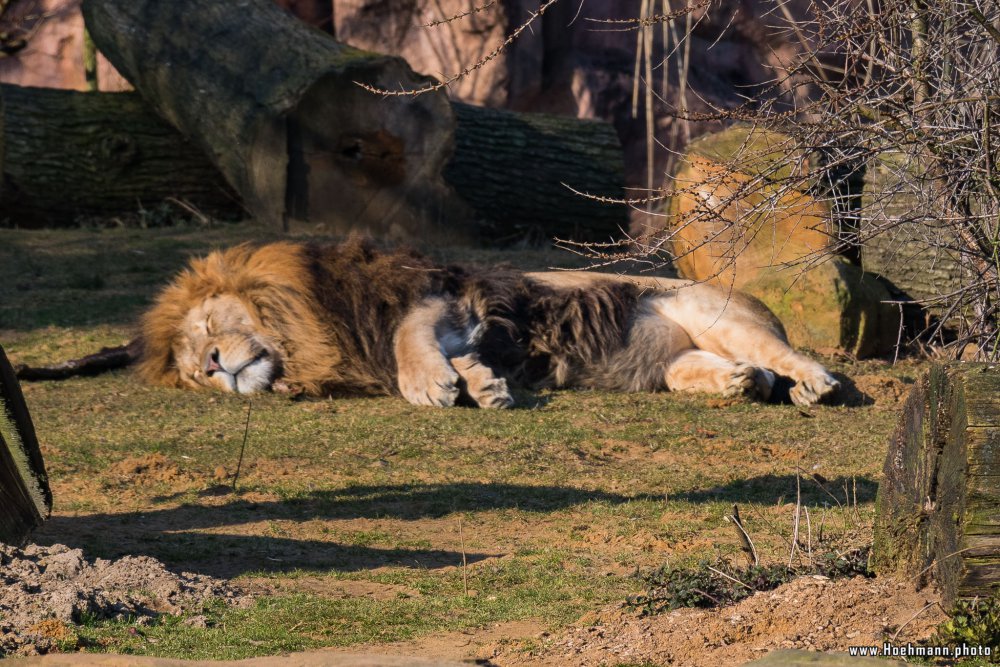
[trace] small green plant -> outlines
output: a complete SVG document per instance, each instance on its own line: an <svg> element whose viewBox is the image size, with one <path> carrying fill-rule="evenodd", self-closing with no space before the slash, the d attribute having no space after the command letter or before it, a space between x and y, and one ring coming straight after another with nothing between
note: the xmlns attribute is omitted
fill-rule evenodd
<svg viewBox="0 0 1000 667"><path fill-rule="evenodd" d="M757 592L771 590L801 575L819 575L835 578L870 575L867 568L868 549L856 549L843 554L832 552L817 559L810 566L790 568L784 565L758 565L738 568L725 561L712 564L704 561L694 568L661 567L642 577L649 586L645 593L629 597L625 605L638 610L646 616L683 607L698 607L707 608L734 604Z"/></svg>
<svg viewBox="0 0 1000 667"><path fill-rule="evenodd" d="M971 600L961 600L956 603L950 619L938 626L936 638L930 643L942 645L957 645L961 644L990 647L995 651L1000 650L1000 598L994 595L989 598L978 598Z"/></svg>

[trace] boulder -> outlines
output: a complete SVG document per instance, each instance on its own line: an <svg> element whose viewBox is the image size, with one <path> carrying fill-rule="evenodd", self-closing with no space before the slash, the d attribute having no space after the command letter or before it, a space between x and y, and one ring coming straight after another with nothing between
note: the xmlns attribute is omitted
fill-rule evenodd
<svg viewBox="0 0 1000 667"><path fill-rule="evenodd" d="M762 300L781 317L793 345L815 349L836 348L858 356L870 356L888 352L897 340L899 321L898 309L885 303L891 298L886 288L875 276L865 273L845 258L835 255L836 232L829 203L810 194L805 188L814 157L796 148L790 138L778 133L740 125L693 141L675 179L675 191L668 207L676 269L683 277L740 289Z"/></svg>

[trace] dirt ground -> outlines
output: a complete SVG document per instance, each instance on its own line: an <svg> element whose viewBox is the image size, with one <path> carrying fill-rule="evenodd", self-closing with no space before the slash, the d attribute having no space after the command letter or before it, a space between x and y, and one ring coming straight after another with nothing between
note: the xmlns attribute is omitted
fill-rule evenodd
<svg viewBox="0 0 1000 667"><path fill-rule="evenodd" d="M112 561L100 559L89 562L81 550L58 545L48 547L29 545L22 549L0 544L0 654L31 655L59 650L73 635L73 627L89 619L132 620L148 623L162 614L181 614L220 598L233 605L248 606L253 599L227 582L196 574L170 572L157 560L144 556L128 556Z"/></svg>
<svg viewBox="0 0 1000 667"><path fill-rule="evenodd" d="M681 665L704 667L744 664L775 650L792 648L824 652L846 652L849 646L881 645L887 638L898 644L926 639L944 619L936 590L915 591L910 582L857 578L834 581L821 577L802 577L771 591L758 593L735 605L716 609L681 609L661 615L645 617L616 605L583 616L570 628L551 633L532 623L502 624L473 633L438 633L413 642L403 642L377 647L373 651L393 655L417 655L452 660L472 660L500 666L593 666L622 664Z"/></svg>

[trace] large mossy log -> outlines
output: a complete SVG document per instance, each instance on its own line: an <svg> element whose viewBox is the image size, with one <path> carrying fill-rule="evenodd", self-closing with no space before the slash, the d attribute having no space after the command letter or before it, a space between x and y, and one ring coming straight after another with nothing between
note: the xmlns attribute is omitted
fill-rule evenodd
<svg viewBox="0 0 1000 667"><path fill-rule="evenodd" d="M878 496L872 565L878 573L898 573L913 577L934 578L941 588L946 604L958 599L996 594L1000 585L1000 364L954 364L947 366L935 365L911 392L890 443Z"/></svg>
<svg viewBox="0 0 1000 667"><path fill-rule="evenodd" d="M148 209L171 198L185 201L208 214L226 218L242 216L243 210L238 197L203 153L181 137L175 129L155 114L136 93L82 93L73 91L0 85L0 211L9 224L25 227L74 225L81 217L118 215Z"/></svg>
<svg viewBox="0 0 1000 667"><path fill-rule="evenodd" d="M895 299L928 300L957 291L970 282L972 272L964 263L959 249L963 246L954 229L945 222L930 218L926 213L927 193L941 190L913 158L898 152L888 151L870 162L865 172L861 214L861 234L868 237L861 247L861 259L864 270L886 279ZM945 304L931 301L925 305L932 312L941 313Z"/></svg>
<svg viewBox="0 0 1000 667"><path fill-rule="evenodd" d="M0 542L14 544L21 542L31 530L38 527L48 516L51 510L52 499L41 453L30 416L13 369L9 363L4 352L0 346Z"/></svg>
<svg viewBox="0 0 1000 667"><path fill-rule="evenodd" d="M620 199L624 196L624 161L620 142L612 126L606 122L540 114L518 113L455 103L453 107L457 121L455 152L445 171L445 179L474 210L477 218L485 226L480 231L481 238L492 240L518 240L526 237L583 240L605 240L620 233L628 224L628 210L623 204L611 204L575 194L573 190L600 197Z"/></svg>
<svg viewBox="0 0 1000 667"><path fill-rule="evenodd" d="M10 223L21 227L73 225L83 216L104 216L135 212L139 206L148 209L169 198L186 201L212 216L235 217L244 212L239 197L201 151L161 118L135 93L90 93L0 85L0 173L5 174L0 203ZM489 242L555 237L588 240L611 236L627 223L627 209L575 195L566 185L595 195L622 197L624 176L621 147L612 127L605 122L489 109L456 103L456 150L444 173L447 181L471 208L478 223L472 235Z"/></svg>
<svg viewBox="0 0 1000 667"><path fill-rule="evenodd" d="M282 224L288 217L326 223L336 230L365 229L378 236L431 238L462 233L450 226L466 209L445 184L440 174L452 150L454 117L443 91L416 96L386 97L365 91L358 82L384 89L419 88L428 80L414 73L402 59L360 51L302 23L268 0L88 0L83 3L84 19L96 45L154 109L203 150L241 196L249 211L257 218Z"/></svg>

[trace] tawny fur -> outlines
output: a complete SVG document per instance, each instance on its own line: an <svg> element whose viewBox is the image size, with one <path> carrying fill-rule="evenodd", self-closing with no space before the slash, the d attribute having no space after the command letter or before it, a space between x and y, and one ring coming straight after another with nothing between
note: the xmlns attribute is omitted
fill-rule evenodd
<svg viewBox="0 0 1000 667"><path fill-rule="evenodd" d="M368 240L354 239L332 246L286 243L237 247L193 261L161 295L143 319L141 373L149 382L186 387L207 386L239 391L281 387L314 395L361 394L401 394L414 403L451 406L462 396L483 407L506 407L511 403L506 380L533 386L582 386L624 391L672 389L767 395L774 378L766 369L791 378L799 388L796 402L811 403L836 389L836 382L818 365L789 348L779 322L758 302L742 295L728 295L715 288L593 274L524 274L511 270L440 266L409 250L381 251Z"/></svg>

